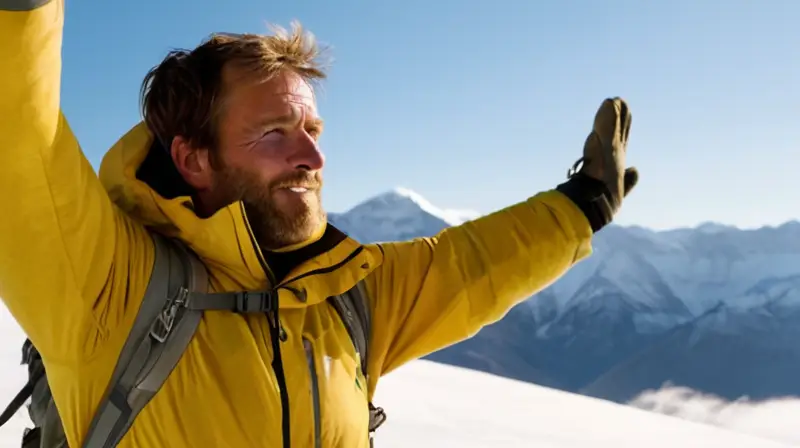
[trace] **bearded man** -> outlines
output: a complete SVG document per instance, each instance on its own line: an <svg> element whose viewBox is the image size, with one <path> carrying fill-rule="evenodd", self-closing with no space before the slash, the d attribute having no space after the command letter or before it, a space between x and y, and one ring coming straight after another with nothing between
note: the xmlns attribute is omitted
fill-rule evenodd
<svg viewBox="0 0 800 448"><path fill-rule="evenodd" d="M590 255L592 235L609 223L638 177L624 165L631 116L626 103L617 97L603 101L584 148L581 167L559 186L484 217L445 230L433 238L364 245L328 224L321 200L325 159L318 142L324 126L315 102L314 85L324 77L314 40L299 28L270 35L216 35L192 50L174 51L147 74L142 90L143 118L109 150L96 177L59 107L64 0L0 0L0 118L0 205L5 215L0 222L0 297L41 354L69 447L82 446L101 401L118 399L104 394L154 272L154 234L179 240L192 250L208 271L208 289L213 292L269 290L277 302L272 312L207 311L170 376L120 439L119 447L365 447L369 445L369 404L380 377L410 361L467 338L503 316L514 305L555 281L578 261ZM343 321L326 300L356 288L364 291L372 324L365 372Z"/></svg>

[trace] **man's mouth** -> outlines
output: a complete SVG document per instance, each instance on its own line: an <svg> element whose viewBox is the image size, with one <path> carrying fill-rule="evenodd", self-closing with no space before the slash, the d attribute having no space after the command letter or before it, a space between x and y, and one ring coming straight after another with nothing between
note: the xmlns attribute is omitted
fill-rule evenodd
<svg viewBox="0 0 800 448"><path fill-rule="evenodd" d="M300 194L310 192L316 189L318 187L315 185L286 185L278 188L284 190L288 190L294 193Z"/></svg>

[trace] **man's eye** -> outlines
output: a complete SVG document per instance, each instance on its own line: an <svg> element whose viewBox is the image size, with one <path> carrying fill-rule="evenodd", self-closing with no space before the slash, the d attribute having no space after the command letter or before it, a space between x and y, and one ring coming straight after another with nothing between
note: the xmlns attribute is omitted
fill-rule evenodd
<svg viewBox="0 0 800 448"><path fill-rule="evenodd" d="M262 133L262 138L268 138L273 139L278 138L284 135L285 133L282 129L278 128L280 129L275 129L267 131L263 134Z"/></svg>

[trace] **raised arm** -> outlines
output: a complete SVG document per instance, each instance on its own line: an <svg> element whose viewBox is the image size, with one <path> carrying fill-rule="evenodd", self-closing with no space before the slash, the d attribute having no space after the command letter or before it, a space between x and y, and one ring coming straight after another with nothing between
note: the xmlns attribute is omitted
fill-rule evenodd
<svg viewBox="0 0 800 448"><path fill-rule="evenodd" d="M102 338L102 327L120 318L107 308L111 290L123 287L120 272L114 280L111 275L115 257L122 256L117 246L134 238L142 239L142 232L125 219L113 205L82 152L60 109L61 52L64 17L64 0L0 0L0 156L0 279L0 296L13 315L40 351L52 362L66 356L79 356L92 349L90 341Z"/></svg>

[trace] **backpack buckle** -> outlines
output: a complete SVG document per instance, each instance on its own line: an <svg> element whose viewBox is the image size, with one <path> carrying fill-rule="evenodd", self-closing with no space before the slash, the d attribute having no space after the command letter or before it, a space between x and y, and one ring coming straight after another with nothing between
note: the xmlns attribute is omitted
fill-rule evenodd
<svg viewBox="0 0 800 448"><path fill-rule="evenodd" d="M374 447L374 434L377 429L384 423L386 419L386 415L384 410L379 407L375 407L370 401L369 406L369 447L372 448Z"/></svg>
<svg viewBox="0 0 800 448"><path fill-rule="evenodd" d="M163 343L166 341L173 328L178 309L185 304L190 292L182 286L177 292L175 297L168 300L165 306L157 316L150 328L150 336L158 342Z"/></svg>
<svg viewBox="0 0 800 448"><path fill-rule="evenodd" d="M23 344L22 351L22 356L21 365L31 365L38 352L30 340L31 339L26 339Z"/></svg>
<svg viewBox="0 0 800 448"><path fill-rule="evenodd" d="M276 307L276 295L269 291L252 292L244 291L235 295L235 306L234 311L238 313L263 313L275 311Z"/></svg>
<svg viewBox="0 0 800 448"><path fill-rule="evenodd" d="M369 406L369 432L374 433L386 420L386 414L383 408L374 406L370 401Z"/></svg>

